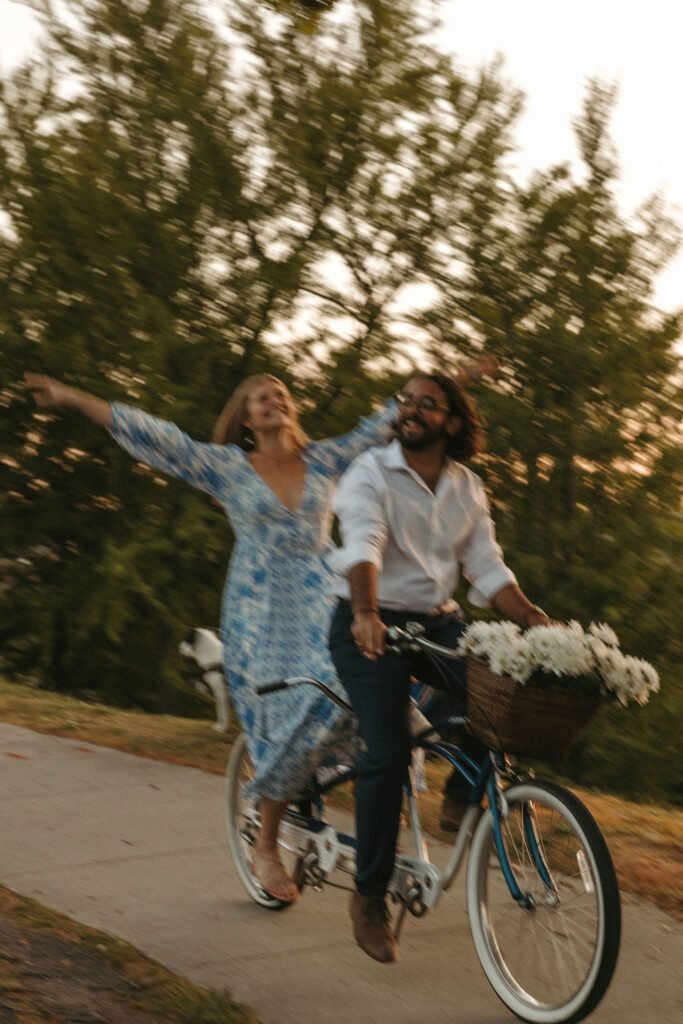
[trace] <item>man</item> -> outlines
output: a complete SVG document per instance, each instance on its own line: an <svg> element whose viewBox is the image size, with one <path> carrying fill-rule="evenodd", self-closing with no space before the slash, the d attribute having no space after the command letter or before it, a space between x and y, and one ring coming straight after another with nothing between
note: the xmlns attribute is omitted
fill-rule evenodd
<svg viewBox="0 0 683 1024"><path fill-rule="evenodd" d="M462 464L479 450L481 433L477 414L462 388L449 377L437 374L414 376L400 396L395 440L385 448L373 448L357 459L341 480L335 502L343 545L331 558L338 577L336 592L340 599L331 627L330 648L335 665L356 712L366 749L359 762L356 795L357 855L356 889L350 902L355 939L368 955L383 963L399 959L384 896L393 872L404 778L410 755L406 713L412 671L409 658L384 651L386 628L413 620L424 623L428 639L454 648L464 627L457 615L443 610L456 588L461 568L472 587L469 596L474 605L493 606L504 616L526 627L546 623L549 618L524 595L501 557L481 480ZM467 786L457 773L448 785L442 816L455 827L468 802ZM443 685L425 660L419 670L423 682ZM448 713L464 711L464 667L459 668L462 693ZM468 753L479 754L481 747L472 737L461 744Z"/></svg>

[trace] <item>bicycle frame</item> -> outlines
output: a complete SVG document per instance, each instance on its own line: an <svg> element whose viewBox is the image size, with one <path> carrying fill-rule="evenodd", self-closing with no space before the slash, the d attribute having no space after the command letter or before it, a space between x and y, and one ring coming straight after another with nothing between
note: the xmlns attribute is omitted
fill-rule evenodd
<svg viewBox="0 0 683 1024"><path fill-rule="evenodd" d="M466 727L466 717L452 717L436 723L413 739L413 745L435 753L447 760L471 786L475 799L465 814L451 856L443 873L431 863L421 828L417 798L409 771L406 787L416 859L398 853L392 888L407 908L417 916L436 905L441 894L450 888L460 868L473 831L482 813L481 803L485 794L493 820L493 835L495 849L510 896L524 908L531 909L533 903L517 883L503 840L502 831L507 812L498 756L493 750L480 766L454 744L443 740L433 741L425 738L441 728ZM288 811L282 824L282 841L285 848L298 855L305 862L312 840L317 848L319 876L314 884L319 885L325 875L338 866L350 872L355 864L355 839L339 833L312 816ZM345 711L352 712L352 706L322 682L311 677L293 677L260 687L257 692L262 695L298 685L312 685ZM533 811L527 807L524 811L525 833L532 859L545 886L552 892L555 888L533 825ZM445 648L411 636L410 642L442 655ZM322 796L350 778L350 774L317 789ZM410 887L411 878L417 883Z"/></svg>
<svg viewBox="0 0 683 1024"><path fill-rule="evenodd" d="M410 842L403 831L387 896L398 905L393 922L394 937L398 938L407 911L418 918L436 906L467 860L466 898L469 924L477 956L494 991L510 1011L533 1024L577 1024L597 1006L609 986L617 961L621 931L621 916L616 873L601 830L579 798L557 783L516 772L505 754L489 748L488 755L477 764L457 744L441 738L447 728L468 726L467 718L455 717L436 722L412 737L412 745L442 759L470 785L470 803L451 848L432 865L420 820L420 809L411 767L404 783L410 818ZM337 869L354 876L356 868L355 839L324 819L322 798L356 773L350 770L313 783L297 806L287 811L281 826L281 841L296 857L295 880L300 889L307 883L319 889L324 882L339 884L330 874ZM238 872L253 900L274 910L284 905L261 888L247 850L260 826L258 803L236 797L242 780L251 777L244 741L235 750L228 767L228 834ZM422 639L407 625L405 630L389 629L388 639L397 650L425 650L439 657L454 658L452 651ZM281 681L262 688L260 692L269 692L300 684L313 685L343 710L352 711L348 703L318 680L306 677Z"/></svg>
<svg viewBox="0 0 683 1024"><path fill-rule="evenodd" d="M517 883L503 840L502 832L508 809L501 781L500 769L496 763L497 755L491 751L488 758L479 766L454 744L443 741L434 742L418 741L417 745L440 754L463 776L473 789L476 801L472 803L463 819L451 857L443 876L442 888L447 892L456 876L471 835L482 812L481 801L485 793L493 819L493 835L496 852L507 887L513 899L528 910L533 905ZM543 882L549 890L556 891L533 822L533 809L526 805L523 811L525 834L533 861ZM466 718L453 718L433 724L435 731L446 726L463 726L467 724Z"/></svg>

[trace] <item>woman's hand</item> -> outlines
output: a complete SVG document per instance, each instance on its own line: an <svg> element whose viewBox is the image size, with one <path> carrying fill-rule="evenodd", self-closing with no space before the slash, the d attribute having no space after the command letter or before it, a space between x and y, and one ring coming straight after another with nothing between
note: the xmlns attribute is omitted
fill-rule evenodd
<svg viewBox="0 0 683 1024"><path fill-rule="evenodd" d="M495 376L498 372L500 368L499 361L493 356L487 356L475 359L468 362L459 370L456 376L457 382L464 387L478 380L484 376Z"/></svg>
<svg viewBox="0 0 683 1024"><path fill-rule="evenodd" d="M95 396L64 384L46 375L30 373L24 373L24 384L32 393L36 404L40 407L46 407L69 408L79 412L96 423L110 428L112 424L112 413L109 403Z"/></svg>
<svg viewBox="0 0 683 1024"><path fill-rule="evenodd" d="M41 407L64 406L71 404L69 400L79 393L74 389L46 375L31 373L24 373L24 382L27 388L32 392L36 404Z"/></svg>
<svg viewBox="0 0 683 1024"><path fill-rule="evenodd" d="M378 612L369 610L354 613L351 631L353 638L360 653L368 659L373 660L384 654L385 646L384 642L387 631L386 625L382 622Z"/></svg>

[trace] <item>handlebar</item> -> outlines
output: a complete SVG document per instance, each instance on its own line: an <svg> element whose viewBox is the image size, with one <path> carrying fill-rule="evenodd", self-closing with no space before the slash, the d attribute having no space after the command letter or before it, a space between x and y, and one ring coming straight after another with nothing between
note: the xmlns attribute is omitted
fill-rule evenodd
<svg viewBox="0 0 683 1024"><path fill-rule="evenodd" d="M256 695L261 696L280 691L288 688L291 682L287 680L279 680L260 686L256 688Z"/></svg>
<svg viewBox="0 0 683 1024"><path fill-rule="evenodd" d="M407 622L405 629L395 626L389 627L386 636L386 647L397 652L424 650L450 660L459 660L462 656L453 649L439 645L425 639L422 635L426 628L417 622ZM256 687L256 695L261 696L283 691L292 687L304 684L313 685L339 707L345 710L352 711L351 705L340 697L327 685L312 677L292 677L266 683Z"/></svg>
<svg viewBox="0 0 683 1024"><path fill-rule="evenodd" d="M424 650L450 660L460 660L463 656L454 649L436 644L424 638L425 627L418 622L407 622L404 630L394 625L388 628L385 641L387 648L399 652Z"/></svg>
<svg viewBox="0 0 683 1024"><path fill-rule="evenodd" d="M270 682L257 687L255 691L258 696L261 696L285 690L299 685L306 684L314 686L340 708L346 711L352 711L351 705L325 684L314 678L310 677L292 677Z"/></svg>

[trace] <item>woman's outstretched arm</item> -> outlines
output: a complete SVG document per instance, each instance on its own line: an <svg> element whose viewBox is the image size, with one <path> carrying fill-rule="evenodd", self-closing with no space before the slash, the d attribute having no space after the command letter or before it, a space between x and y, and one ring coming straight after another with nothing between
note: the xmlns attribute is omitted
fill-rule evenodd
<svg viewBox="0 0 683 1024"><path fill-rule="evenodd" d="M31 373L24 373L24 382L27 388L31 391L38 406L71 409L80 413L93 421L107 428L111 428L112 422L112 411L109 403L93 395L64 384L46 375Z"/></svg>
<svg viewBox="0 0 683 1024"><path fill-rule="evenodd" d="M96 397L42 375L25 373L25 384L33 393L37 404L42 407L74 409L107 429L116 442L138 461L187 482L221 500L225 490L229 473L239 462L239 450L232 446L223 446L196 441L172 423L153 416L137 408L116 402L110 404Z"/></svg>
<svg viewBox="0 0 683 1024"><path fill-rule="evenodd" d="M385 444L393 435L393 425L398 409L396 402L392 397L375 413L362 419L355 429L344 435L313 443L312 448L321 457L330 464L337 476L341 475L355 458L372 446ZM493 376L498 370L498 361L492 357L483 357L466 363L456 375L457 382L464 388L486 375Z"/></svg>
<svg viewBox="0 0 683 1024"><path fill-rule="evenodd" d="M330 466L335 476L340 476L355 458L372 446L385 444L392 436L392 424L397 412L396 401L392 397L377 412L362 418L357 426L347 434L313 443L311 447L315 454Z"/></svg>

